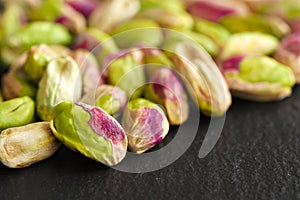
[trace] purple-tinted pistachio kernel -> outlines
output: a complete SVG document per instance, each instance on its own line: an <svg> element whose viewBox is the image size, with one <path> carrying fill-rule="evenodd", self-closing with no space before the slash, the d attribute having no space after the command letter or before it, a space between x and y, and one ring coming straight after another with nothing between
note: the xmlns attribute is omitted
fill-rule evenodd
<svg viewBox="0 0 300 200"><path fill-rule="evenodd" d="M87 19L88 19L91 14L95 9L99 3L100 2L98 2L94 0L67 0L67 2L66 3L72 7L74 9L80 13Z"/></svg>

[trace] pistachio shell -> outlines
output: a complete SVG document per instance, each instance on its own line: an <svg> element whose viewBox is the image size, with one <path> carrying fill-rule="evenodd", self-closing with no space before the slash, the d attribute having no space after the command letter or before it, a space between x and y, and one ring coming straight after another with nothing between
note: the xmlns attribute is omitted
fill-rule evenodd
<svg viewBox="0 0 300 200"><path fill-rule="evenodd" d="M283 39L281 43L274 56L276 60L290 67L293 71L296 78L297 83L300 83L300 33L295 33L291 35L290 35Z"/></svg>
<svg viewBox="0 0 300 200"><path fill-rule="evenodd" d="M34 106L35 104L33 100L26 96L25 97L21 97L2 102L0 104L0 111L1 109L0 116L0 130L1 130L12 127L21 126L30 123L34 120L34 113L35 111Z"/></svg>
<svg viewBox="0 0 300 200"><path fill-rule="evenodd" d="M49 63L45 72L39 83L39 87L37 93L37 100L36 98L38 116L42 119L47 121L52 119L52 108L59 103L63 101L69 101L78 100L81 96L81 92L82 88L81 83L81 78L79 68L76 62L70 57L61 57L54 59Z"/></svg>
<svg viewBox="0 0 300 200"><path fill-rule="evenodd" d="M140 8L140 4L139 0L111 0L109 1L105 1L103 2L94 10L89 19L89 25L92 27L96 28L105 32L109 32L110 31L116 26L121 23L130 19L134 16L136 15Z"/></svg>
<svg viewBox="0 0 300 200"><path fill-rule="evenodd" d="M87 105L83 103L78 103L74 104L66 102L62 102L55 107L53 111L54 115L53 121L51 121L51 129L57 138L68 147L92 159L109 166L115 165L122 161L126 154L127 148L127 138L123 129L117 121L100 108Z"/></svg>
<svg viewBox="0 0 300 200"><path fill-rule="evenodd" d="M157 46L161 43L163 39L163 35L162 31L159 27L159 26L155 21L148 19L132 19L132 20L124 22L113 29L110 33L113 37L120 48L129 48L133 46L141 44L153 46Z"/></svg>
<svg viewBox="0 0 300 200"><path fill-rule="evenodd" d="M230 59L223 62L222 66L224 74L231 90L234 95L243 98L256 101L266 101L279 100L288 97L291 93L291 88L295 85L295 80L294 76L292 72L288 67L277 62L273 59L265 56L246 56L244 57L234 57Z"/></svg>
<svg viewBox="0 0 300 200"><path fill-rule="evenodd" d="M9 128L1 132L0 139L0 159L3 164L11 168L20 168L27 167L34 163L41 161L49 157L54 154L60 145L58 141L52 133L50 129L50 122L38 122L22 126L13 128Z"/></svg>
<svg viewBox="0 0 300 200"><path fill-rule="evenodd" d="M61 25L51 22L41 22L32 22L23 27L11 35L10 35L3 39L0 45L0 54L2 61L9 64L13 62L20 54L29 49L33 46L41 43L48 44L60 44L65 45L71 43L71 36L69 32Z"/></svg>
<svg viewBox="0 0 300 200"><path fill-rule="evenodd" d="M122 125L125 131L128 138L128 146L131 151L135 153L142 153L153 147L157 144L162 141L167 134L169 130L169 124L167 118L164 113L162 109L157 105L145 99L136 99L129 102L124 112L122 120Z"/></svg>
<svg viewBox="0 0 300 200"><path fill-rule="evenodd" d="M189 111L189 106L187 98L180 79L176 76L175 72L168 68L162 68L155 70L151 76L150 83L148 90L145 91L144 96L148 99L156 103L159 103L163 105L166 111L169 121L170 125L179 125L183 123L188 119Z"/></svg>
<svg viewBox="0 0 300 200"><path fill-rule="evenodd" d="M242 33L237 33L230 36L230 37L225 44L221 53L220 58L222 60L238 55L247 54L256 54L267 55L271 54L276 51L279 45L279 43L278 39L271 35L257 32L244 32Z"/></svg>
<svg viewBox="0 0 300 200"><path fill-rule="evenodd" d="M80 101L87 104L97 106L101 108L109 114L115 116L113 117L117 117L121 110L125 107L127 99L126 93L121 89L119 87L108 85L101 85L97 87L95 91L92 91L83 96L81 100Z"/></svg>

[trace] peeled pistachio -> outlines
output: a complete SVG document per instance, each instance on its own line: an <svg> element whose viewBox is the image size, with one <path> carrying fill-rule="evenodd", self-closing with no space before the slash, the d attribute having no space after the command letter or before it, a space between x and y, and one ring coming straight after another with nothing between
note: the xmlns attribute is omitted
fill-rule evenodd
<svg viewBox="0 0 300 200"><path fill-rule="evenodd" d="M247 54L256 54L267 55L271 54L276 51L279 45L279 43L278 39L271 35L263 33L255 32L241 32L243 33L238 33L231 35L225 44L221 53L220 58L222 60L238 55Z"/></svg>
<svg viewBox="0 0 300 200"><path fill-rule="evenodd" d="M27 55L27 59L24 65L24 70L28 77L34 82L38 82L43 74L44 71L47 65L52 59L56 57L56 52L52 51L47 45L42 44L40 45L34 46L29 50Z"/></svg>
<svg viewBox="0 0 300 200"><path fill-rule="evenodd" d="M108 82L113 85L117 86L125 91L129 98L135 98L140 97L143 92L141 86L143 86L145 82L145 76L143 68L140 65L142 64L143 54L141 50L132 48L134 49L129 50L125 50L120 52L116 54L113 54L107 57L105 66L109 67L108 68Z"/></svg>
<svg viewBox="0 0 300 200"><path fill-rule="evenodd" d="M96 57L99 62L101 62L106 56L110 54L115 53L119 50L115 43L113 39L107 34L99 30L93 28L89 28L84 32L79 34L75 37L73 45L73 49L85 49L91 51Z"/></svg>
<svg viewBox="0 0 300 200"><path fill-rule="evenodd" d="M289 34L291 30L287 23L285 22L281 19L275 16L254 15L253 13L253 15L243 16L232 16L230 15L225 17L221 19L221 24L226 27L229 31L233 33L242 32L251 32L249 31L257 32L261 32L273 35L274 36L280 38L284 36Z"/></svg>
<svg viewBox="0 0 300 200"><path fill-rule="evenodd" d="M215 1L206 0L194 0L196 1L192 1L187 5L187 9L193 16L205 19L211 21L217 22L223 17L230 14L238 15L242 15L242 16L246 15L250 12L248 7L245 3L238 0Z"/></svg>
<svg viewBox="0 0 300 200"><path fill-rule="evenodd" d="M47 121L52 119L52 108L59 103L63 101L67 101L78 100L81 96L82 87L81 84L81 78L79 68L77 64L71 57L64 56L57 58L53 59L47 66L46 70L41 79L39 83L39 88L38 88L36 101L37 105L37 112L39 117L44 120Z"/></svg>
<svg viewBox="0 0 300 200"><path fill-rule="evenodd" d="M221 65L222 70L231 90L233 95L243 98L256 101L266 101L279 100L288 97L291 93L291 89L295 83L295 78L291 69L288 67L267 56L236 56L238 57L233 57L223 62Z"/></svg>
<svg viewBox="0 0 300 200"><path fill-rule="evenodd" d="M11 128L2 131L0 135L0 159L2 163L8 167L13 168L20 168L27 167L34 163L41 161L49 157L54 154L60 145L58 141L52 133L50 129L50 122L37 122L23 126Z"/></svg>
<svg viewBox="0 0 300 200"><path fill-rule="evenodd" d="M34 99L36 94L36 90L37 90L36 86L32 84L23 76L11 72L4 75L3 74L2 81L2 87L3 97L8 100L9 99L11 99L24 96L29 96L29 97Z"/></svg>
<svg viewBox="0 0 300 200"><path fill-rule="evenodd" d="M156 21L160 26L164 28L179 29L183 29L183 30L187 29L191 29L193 25L193 18L187 13L184 10L179 12L162 8L153 8L151 9L147 9L139 13L138 17L147 18Z"/></svg>
<svg viewBox="0 0 300 200"><path fill-rule="evenodd" d="M21 97L2 102L0 104L0 111L1 109L0 116L0 130L1 130L12 127L21 126L30 123L34 120L34 113L35 111L34 106L35 104L33 100L26 96L22 97Z"/></svg>
<svg viewBox="0 0 300 200"><path fill-rule="evenodd" d="M20 29L24 24L26 20L26 16L21 6L15 3L8 3L0 16L1 17L0 26L0 37L4 37L14 33L16 31Z"/></svg>
<svg viewBox="0 0 300 200"><path fill-rule="evenodd" d="M121 23L130 19L136 15L140 8L140 4L139 0L111 0L109 1L105 1L100 4L92 13L89 19L89 25L92 27L96 28L105 32L109 32L110 31L117 25Z"/></svg>
<svg viewBox="0 0 300 200"><path fill-rule="evenodd" d="M139 154L144 152L153 147L157 144L161 142L167 134L169 130L169 124L167 118L164 113L162 109L156 104L152 103L152 102L145 99L136 99L129 102L124 112L122 120L122 125L128 138L128 146L131 151Z"/></svg>
<svg viewBox="0 0 300 200"><path fill-rule="evenodd" d="M224 27L221 25L217 23L211 22L206 20L202 20L198 19L195 23L195 27L194 28L196 32L200 33L209 37L214 40L217 44L218 46L222 47L229 37L230 36L230 32Z"/></svg>
<svg viewBox="0 0 300 200"><path fill-rule="evenodd" d="M97 0L66 0L66 3L72 7L74 9L80 13L87 19L88 19L91 14L95 9L99 3Z"/></svg>
<svg viewBox="0 0 300 200"><path fill-rule="evenodd" d="M174 10L172 11L180 12L185 10L185 7L182 1L180 0L163 0L165 1L157 0L140 0L141 4L141 8L140 11L143 11L148 9L157 8L161 8L169 10Z"/></svg>
<svg viewBox="0 0 300 200"><path fill-rule="evenodd" d="M288 36L281 41L281 43L274 56L276 60L290 67L293 71L296 78L297 83L300 83L300 33L295 33Z"/></svg>
<svg viewBox="0 0 300 200"><path fill-rule="evenodd" d="M102 163L108 166L112 166L118 164L125 157L127 149L127 138L123 129L116 119L113 118L100 108L81 103L77 103L75 104L66 102L62 102L53 109L54 117L51 123L51 129L57 138L64 144L70 148L92 159Z"/></svg>
<svg viewBox="0 0 300 200"><path fill-rule="evenodd" d="M161 68L154 71L154 72L151 76L150 83L147 88L144 94L145 98L146 98L156 103L159 103L163 105L166 111L169 121L170 125L179 125L183 123L188 119L189 111L189 106L187 98L180 79L176 75L170 68Z"/></svg>
<svg viewBox="0 0 300 200"><path fill-rule="evenodd" d="M143 63L150 64L160 64L166 66L173 66L173 64L172 62L165 53L158 48L144 45L141 45L137 47L143 52Z"/></svg>
<svg viewBox="0 0 300 200"><path fill-rule="evenodd" d="M94 91L96 87L104 81L101 78L101 76L99 66L96 59L94 55L88 51L83 49L79 49L75 51L74 51L72 56L77 63L80 68L80 71L82 79L82 90L83 95L92 91Z"/></svg>
<svg viewBox="0 0 300 200"><path fill-rule="evenodd" d="M176 71L182 76L186 86L190 95L203 113L207 115L218 116L223 115L228 109L231 104L231 96L226 82L214 61L212 59L207 53L204 49L197 45L192 41L187 38L184 38L183 35L178 35L178 33L171 32L168 39L165 41L167 42L163 47L169 54L173 61Z"/></svg>
<svg viewBox="0 0 300 200"><path fill-rule="evenodd" d="M141 44L153 46L157 46L162 42L163 38L163 33L159 26L155 21L148 19L141 19L137 18L139 19L133 19L129 21L122 23L114 28L110 33L112 35L119 47L124 48L129 48L136 45Z"/></svg>
<svg viewBox="0 0 300 200"><path fill-rule="evenodd" d="M37 3L33 4L31 4L31 9L30 7L29 13L28 11L31 20L42 20L53 21L61 14L64 1L62 0L39 0Z"/></svg>
<svg viewBox="0 0 300 200"><path fill-rule="evenodd" d="M53 22L47 22L45 21L41 22L32 22L23 27L14 33L6 37L1 41L0 48L0 54L2 61L9 64L13 62L20 54L29 49L33 46L41 43L48 44L60 44L65 45L71 43L71 36L67 29L61 25L57 24Z"/></svg>
<svg viewBox="0 0 300 200"><path fill-rule="evenodd" d="M84 16L80 13L75 10L70 6L68 5L64 5L62 8L62 12L60 16L56 19L56 22L61 24L63 25L69 30L74 33L80 33L85 31L86 27L86 21Z"/></svg>
<svg viewBox="0 0 300 200"><path fill-rule="evenodd" d="M115 117L117 117L121 110L124 109L127 99L126 93L121 89L118 87L110 85L101 85L97 87L95 91L92 91L83 96L81 100L80 101L87 104L97 106L101 108L105 111L110 115L112 115Z"/></svg>

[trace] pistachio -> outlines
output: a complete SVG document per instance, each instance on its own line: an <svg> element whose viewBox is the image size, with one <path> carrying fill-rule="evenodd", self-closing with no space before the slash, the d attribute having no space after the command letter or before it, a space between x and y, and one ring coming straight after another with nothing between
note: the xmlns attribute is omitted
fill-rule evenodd
<svg viewBox="0 0 300 200"><path fill-rule="evenodd" d="M177 29L183 30L190 29L193 27L193 18L187 13L184 10L180 12L162 8L153 8L151 9L147 9L139 13L139 17L150 19L156 21L160 26L164 28Z"/></svg>
<svg viewBox="0 0 300 200"><path fill-rule="evenodd" d="M189 111L189 106L185 92L182 84L180 79L176 76L175 72L168 68L161 68L154 71L154 72L151 76L150 83L147 88L144 94L145 98L146 98L156 103L159 103L163 105L166 111L169 121L170 125L179 125L183 123L188 119Z"/></svg>
<svg viewBox="0 0 300 200"><path fill-rule="evenodd" d="M227 16L223 18L222 17L221 24L224 26L231 32L233 33L244 32L261 32L269 34L279 38L284 37L284 36L289 34L291 30L287 23L285 22L281 19L275 16L254 15L253 13L253 15L243 16Z"/></svg>
<svg viewBox="0 0 300 200"><path fill-rule="evenodd" d="M92 91L83 96L81 100L80 101L87 104L97 106L101 108L105 111L110 115L112 115L115 117L117 117L121 110L125 107L127 99L126 93L121 89L118 87L110 85L101 85L97 87L95 91Z"/></svg>
<svg viewBox="0 0 300 200"><path fill-rule="evenodd" d="M39 88L38 88L36 101L37 105L37 110L38 116L42 119L46 121L52 119L52 108L59 103L63 101L67 101L78 100L81 96L82 87L81 84L81 78L79 68L77 64L71 57L67 57L63 56L58 58L53 59L47 66L46 70L41 79L39 83Z"/></svg>
<svg viewBox="0 0 300 200"><path fill-rule="evenodd" d="M195 27L194 28L196 32L200 33L209 37L219 46L222 47L230 36L230 32L224 27L221 25L217 23L208 21L206 20L202 20L198 19L195 23Z"/></svg>
<svg viewBox="0 0 300 200"><path fill-rule="evenodd" d="M150 64L155 64L167 66L173 66L173 64L172 62L165 53L161 50L159 48L145 45L137 45L136 47L140 50L142 51L143 55L143 63Z"/></svg>
<svg viewBox="0 0 300 200"><path fill-rule="evenodd" d="M9 64L13 62L20 54L29 49L33 46L41 43L48 44L63 44L61 45L69 44L71 40L71 36L67 30L61 25L52 22L48 22L32 22L23 27L11 35L8 36L3 39L0 45L0 54L2 61Z"/></svg>
<svg viewBox="0 0 300 200"><path fill-rule="evenodd" d="M64 1L62 0L42 0L40 1L39 1L35 4L31 4L31 9L30 7L29 13L28 11L31 20L38 20L53 21L61 14Z"/></svg>
<svg viewBox="0 0 300 200"><path fill-rule="evenodd" d="M141 4L140 12L148 9L157 8L161 8L178 12L184 11L185 9L185 7L182 1L180 0L163 0L165 1L157 0L140 0Z"/></svg>
<svg viewBox="0 0 300 200"><path fill-rule="evenodd" d="M139 0L112 0L108 1L105 1L100 4L92 13L89 19L89 25L92 27L96 28L105 32L109 32L110 31L116 26L121 23L130 19L136 15L140 8L140 4Z"/></svg>
<svg viewBox="0 0 300 200"><path fill-rule="evenodd" d="M297 83L300 83L300 33L295 33L288 36L281 41L281 43L274 56L276 60L290 67L293 71L296 78Z"/></svg>
<svg viewBox="0 0 300 200"><path fill-rule="evenodd" d="M129 102L124 112L122 120L122 125L128 138L128 146L131 151L139 154L144 152L153 147L157 144L162 141L167 134L169 130L169 124L167 118L164 113L162 109L156 104L149 101L145 99L136 99Z"/></svg>
<svg viewBox="0 0 300 200"><path fill-rule="evenodd" d="M170 57L172 58L176 71L182 76L186 86L190 95L203 113L207 115L218 116L223 115L228 109L231 104L231 96L226 82L214 61L212 59L206 52L204 49L197 45L192 41L176 33L175 36L175 44L174 39L170 38L172 44L165 44L165 49L170 52Z"/></svg>
<svg viewBox="0 0 300 200"><path fill-rule="evenodd" d="M145 76L143 68L140 65L142 64L143 54L141 50L137 49L132 49L130 50L125 50L120 52L116 54L111 55L106 58L105 66L108 66L108 82L113 85L117 86L125 91L128 97L135 98L140 97L143 91L142 92L141 86L143 86L145 82Z"/></svg>
<svg viewBox="0 0 300 200"><path fill-rule="evenodd" d="M73 57L74 59L77 63L80 68L81 77L82 81L82 91L83 95L88 93L94 91L97 86L103 82L100 72L99 66L95 57L93 54L86 50L80 49L77 50L73 52Z"/></svg>
<svg viewBox="0 0 300 200"><path fill-rule="evenodd" d="M62 8L62 12L60 16L56 19L56 22L61 24L63 25L69 30L73 33L80 33L85 31L86 27L86 21L84 16L80 13L75 10L70 6L68 5L64 5Z"/></svg>
<svg viewBox="0 0 300 200"><path fill-rule="evenodd" d="M24 96L29 96L29 97L34 99L36 94L36 90L37 90L36 86L30 83L24 76L19 76L21 75L17 74L11 72L4 75L3 75L2 79L2 83L3 97L8 100L9 99L11 99Z"/></svg>
<svg viewBox="0 0 300 200"><path fill-rule="evenodd" d="M237 33L230 36L230 37L225 44L221 53L220 58L222 60L238 55L249 54L256 54L267 55L271 54L276 51L279 45L279 42L277 38L271 35L263 33L255 32L244 32L240 33Z"/></svg>
<svg viewBox="0 0 300 200"><path fill-rule="evenodd" d="M187 9L191 15L204 19L215 22L217 22L223 17L230 14L235 15L242 15L242 16L246 15L250 12L248 6L243 2L236 0L217 1L203 0L197 0L191 2L187 4Z"/></svg>
<svg viewBox="0 0 300 200"><path fill-rule="evenodd" d="M141 44L153 46L157 46L161 43L163 39L163 35L162 31L159 26L155 21L148 19L132 19L132 20L122 23L114 28L110 33L113 37L120 48L129 48L133 46Z"/></svg>
<svg viewBox="0 0 300 200"><path fill-rule="evenodd" d="M116 119L110 116L99 107L95 107L82 103L78 103L74 104L66 102L62 102L53 109L54 117L52 122L51 120L51 129L57 138L64 144L70 148L77 151L90 158L109 166L115 165L122 161L126 154L127 148L127 138L123 129Z"/></svg>
<svg viewBox="0 0 300 200"><path fill-rule="evenodd" d="M34 120L34 113L35 111L34 106L35 104L33 100L26 96L25 97L21 97L2 102L0 104L0 111L1 109L0 118L0 130L1 130L12 127L21 126L30 123Z"/></svg>
<svg viewBox="0 0 300 200"><path fill-rule="evenodd" d="M89 18L91 14L96 8L99 3L97 0L67 0L66 3L72 7L74 9L80 13L87 19Z"/></svg>
<svg viewBox="0 0 300 200"><path fill-rule="evenodd" d="M31 80L36 83L39 81L42 76L47 65L52 59L56 57L56 52L52 51L49 47L43 44L35 46L34 46L29 50L27 55L27 59L24 65L24 71Z"/></svg>
<svg viewBox="0 0 300 200"><path fill-rule="evenodd" d="M295 83L295 78L291 69L288 67L267 56L236 56L238 57L233 57L223 62L221 65L222 70L231 90L233 95L250 100L259 101L266 101L279 100L288 97L291 93L291 89Z"/></svg>
<svg viewBox="0 0 300 200"><path fill-rule="evenodd" d="M2 163L8 167L13 168L20 168L27 167L34 163L41 161L49 157L54 154L60 145L58 141L52 133L50 129L50 122L37 122L23 126L11 128L2 131L0 135L0 159Z"/></svg>
<svg viewBox="0 0 300 200"><path fill-rule="evenodd" d="M0 91L0 103L3 102L3 98L1 90Z"/></svg>
<svg viewBox="0 0 300 200"><path fill-rule="evenodd" d="M73 45L73 49L85 49L91 51L96 57L99 62L100 63L106 56L110 54L115 53L119 50L113 39L107 34L99 30L93 28L89 28L84 32L79 34L75 37Z"/></svg>

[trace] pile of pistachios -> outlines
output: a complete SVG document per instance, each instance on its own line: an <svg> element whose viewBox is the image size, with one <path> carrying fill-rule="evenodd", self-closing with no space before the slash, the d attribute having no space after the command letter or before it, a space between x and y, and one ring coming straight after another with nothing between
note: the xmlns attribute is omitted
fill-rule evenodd
<svg viewBox="0 0 300 200"><path fill-rule="evenodd" d="M300 81L300 0L227 0L221 1L199 0L20 0L11 1L5 0L0 20L0 71L5 71L1 78L0 103L0 159L3 164L12 168L25 167L52 156L62 143L71 149L108 166L114 166L123 160L128 150L138 154L146 152L164 139L172 126L179 126L188 120L190 108L189 100L193 101L202 113L211 117L224 115L231 105L231 95L253 101L271 101L280 100L291 95L293 86Z"/></svg>

